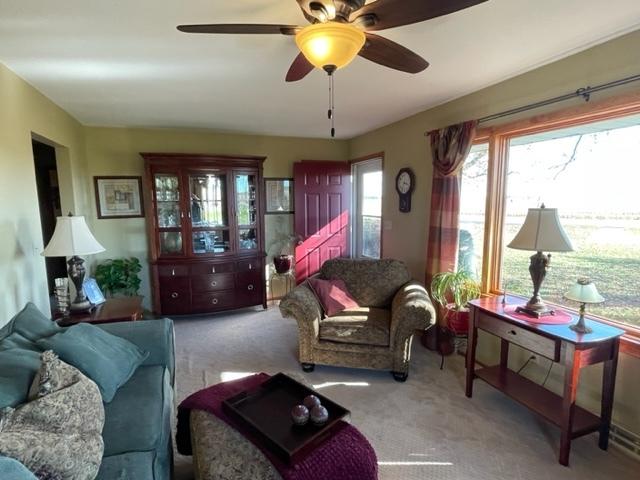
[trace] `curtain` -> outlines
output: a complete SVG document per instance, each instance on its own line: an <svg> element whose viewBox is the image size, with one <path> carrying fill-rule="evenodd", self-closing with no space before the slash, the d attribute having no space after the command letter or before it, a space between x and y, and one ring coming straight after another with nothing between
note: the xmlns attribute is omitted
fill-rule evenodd
<svg viewBox="0 0 640 480"><path fill-rule="evenodd" d="M477 121L469 121L429 133L433 165L433 174L429 229L427 251L426 284L428 288L434 275L440 272L452 271L456 268L459 233L459 218L461 175L462 168L471 148L475 136Z"/></svg>

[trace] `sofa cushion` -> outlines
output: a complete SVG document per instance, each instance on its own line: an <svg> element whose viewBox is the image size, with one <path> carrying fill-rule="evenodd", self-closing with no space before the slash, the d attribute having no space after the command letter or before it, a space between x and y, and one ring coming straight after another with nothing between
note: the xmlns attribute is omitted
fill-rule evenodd
<svg viewBox="0 0 640 480"><path fill-rule="evenodd" d="M105 406L105 426L103 430L103 436L105 443L105 456L115 455L131 451L142 451L153 450L160 447L165 434L163 430L167 428L165 417L170 414L172 402L168 377L165 368L160 366L141 366L135 373L129 381L119 389L112 402Z"/></svg>
<svg viewBox="0 0 640 480"><path fill-rule="evenodd" d="M23 465L18 460L0 455L0 479L21 480L37 480L35 476Z"/></svg>
<svg viewBox="0 0 640 480"><path fill-rule="evenodd" d="M57 353L62 360L76 367L95 382L99 388L105 403L111 402L118 388L127 382L149 354L123 338L110 334L90 324L80 323L48 338L42 338L35 343L43 349L50 349Z"/></svg>
<svg viewBox="0 0 640 480"><path fill-rule="evenodd" d="M398 260L386 259L377 260L336 258L326 261L322 266L320 272L321 277L325 279L340 279L344 280L348 290L360 306L373 307L389 307L396 292L405 284L410 281L411 277L404 263Z"/></svg>
<svg viewBox="0 0 640 480"><path fill-rule="evenodd" d="M36 351L20 348L10 348L0 352L0 409L7 407L14 407L26 401L31 383L39 368L41 363L40 358L40 351Z"/></svg>
<svg viewBox="0 0 640 480"><path fill-rule="evenodd" d="M345 310L334 316L324 319L320 324L319 338L323 341L376 346L389 346L390 338L390 324L391 316L390 311L384 309L364 307L360 307L356 309Z"/></svg>
<svg viewBox="0 0 640 480"><path fill-rule="evenodd" d="M134 451L121 454L104 457L97 476L95 480L122 480L143 479L153 480L151 479L169 478L169 476L163 477L154 474L154 452L146 451L142 452L138 451Z"/></svg>
<svg viewBox="0 0 640 480"><path fill-rule="evenodd" d="M330 317L335 315L346 309L358 308L358 304L348 291L344 281L340 279L329 280L325 280L318 278L309 278L307 281L312 290L321 304L325 314Z"/></svg>
<svg viewBox="0 0 640 480"><path fill-rule="evenodd" d="M0 351L3 351L11 349L17 349L33 351L39 353L41 352L40 348L33 342L17 332L14 332L0 341Z"/></svg>
<svg viewBox="0 0 640 480"><path fill-rule="evenodd" d="M0 341L12 333L17 332L31 341L35 341L41 338L50 336L63 330L56 323L42 313L33 303L29 302L19 313L14 316L12 320L0 330Z"/></svg>

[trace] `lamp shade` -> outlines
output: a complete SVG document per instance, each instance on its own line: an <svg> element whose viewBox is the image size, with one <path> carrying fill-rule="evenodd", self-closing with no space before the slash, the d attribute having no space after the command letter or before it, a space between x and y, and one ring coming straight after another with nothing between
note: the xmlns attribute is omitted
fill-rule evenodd
<svg viewBox="0 0 640 480"><path fill-rule="evenodd" d="M572 244L560 223L556 208L546 208L543 206L540 208L530 208L525 219L524 223L514 238L508 245L509 248L522 250L542 252L568 252L573 251Z"/></svg>
<svg viewBox="0 0 640 480"><path fill-rule="evenodd" d="M568 292L564 294L564 298L582 303L590 303L595 304L604 302L605 300L596 289L595 284L588 279L584 278L579 278L577 283L572 286Z"/></svg>
<svg viewBox="0 0 640 480"><path fill-rule="evenodd" d="M365 33L352 25L335 22L328 22L310 25L304 28L296 34L295 41L301 51L309 62L317 68L321 69L326 66L332 65L339 69L350 63L364 46L365 40Z"/></svg>
<svg viewBox="0 0 640 480"><path fill-rule="evenodd" d="M42 253L43 256L50 257L64 257L68 256L93 254L105 251L105 249L95 238L90 231L83 216L65 216L57 218L56 226L52 237Z"/></svg>

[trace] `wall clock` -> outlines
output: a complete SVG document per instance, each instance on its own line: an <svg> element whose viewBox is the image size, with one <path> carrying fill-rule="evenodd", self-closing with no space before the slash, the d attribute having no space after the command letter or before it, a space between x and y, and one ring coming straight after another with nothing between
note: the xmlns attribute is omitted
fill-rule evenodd
<svg viewBox="0 0 640 480"><path fill-rule="evenodd" d="M403 168L399 170L396 179L396 189L399 195L399 210L406 213L411 211L411 196L415 188L415 176L413 172L410 168Z"/></svg>

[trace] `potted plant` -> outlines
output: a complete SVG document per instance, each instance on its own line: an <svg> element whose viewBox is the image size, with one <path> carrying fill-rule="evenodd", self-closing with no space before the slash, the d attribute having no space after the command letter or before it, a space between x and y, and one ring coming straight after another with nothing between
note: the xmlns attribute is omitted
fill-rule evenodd
<svg viewBox="0 0 640 480"><path fill-rule="evenodd" d="M99 286L106 295L112 297L118 293L128 296L136 296L140 287L141 281L138 274L141 270L141 265L137 257L107 260L97 265L95 273L96 280Z"/></svg>
<svg viewBox="0 0 640 480"><path fill-rule="evenodd" d="M277 273L282 274L287 272L291 269L293 260L293 252L295 248L295 244L298 240L298 236L282 233L276 238L275 238L269 250L273 258L273 264Z"/></svg>
<svg viewBox="0 0 640 480"><path fill-rule="evenodd" d="M469 310L466 305L469 301L480 297L481 289L479 283L475 281L467 271L463 270L455 272L442 272L435 275L431 284L431 294L433 299L445 309L446 313L445 317L447 326L455 335L463 335L468 332L469 316Z"/></svg>

